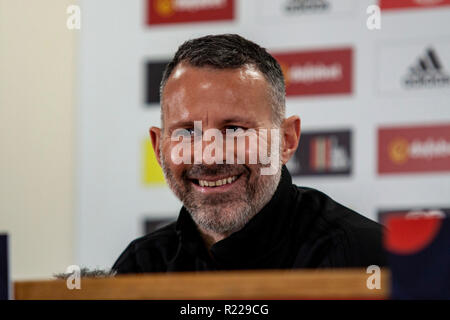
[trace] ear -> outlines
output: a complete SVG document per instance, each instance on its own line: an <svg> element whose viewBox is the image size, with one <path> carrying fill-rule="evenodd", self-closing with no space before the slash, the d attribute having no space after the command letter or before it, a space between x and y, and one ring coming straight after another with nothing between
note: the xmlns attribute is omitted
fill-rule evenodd
<svg viewBox="0 0 450 320"><path fill-rule="evenodd" d="M161 129L157 127L151 127L149 131L150 136L154 152L157 160L160 166L161 166L160 159L161 150L160 149Z"/></svg>
<svg viewBox="0 0 450 320"><path fill-rule="evenodd" d="M297 148L300 139L301 129L301 119L297 116L291 116L283 121L282 126L283 137L282 144L281 159L283 164L286 164L295 152Z"/></svg>

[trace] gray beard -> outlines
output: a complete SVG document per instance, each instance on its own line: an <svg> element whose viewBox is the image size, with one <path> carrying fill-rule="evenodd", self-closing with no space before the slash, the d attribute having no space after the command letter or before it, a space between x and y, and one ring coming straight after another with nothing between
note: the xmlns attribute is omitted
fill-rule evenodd
<svg viewBox="0 0 450 320"><path fill-rule="evenodd" d="M164 157L161 154L161 162L165 178L170 188L174 193L182 202L194 221L201 228L219 234L230 234L240 230L270 201L274 194L280 181L282 164L280 163L279 169L275 175L259 175L255 182L251 183L247 180L247 184L244 192L240 193L238 197L234 195L222 195L219 197L211 196L206 199L198 199L188 180L185 184L181 185L175 180L171 171L165 165ZM262 164L257 171L261 173Z"/></svg>

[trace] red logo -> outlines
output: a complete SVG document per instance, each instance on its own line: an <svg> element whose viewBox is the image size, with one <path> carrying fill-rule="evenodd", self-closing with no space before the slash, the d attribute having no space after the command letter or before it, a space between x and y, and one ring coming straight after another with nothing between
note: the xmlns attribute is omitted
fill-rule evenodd
<svg viewBox="0 0 450 320"><path fill-rule="evenodd" d="M343 49L322 50L280 53L275 53L274 56L280 64L285 78L286 86L286 96L293 96L332 94L348 94L352 92L352 48L341 48Z"/></svg>
<svg viewBox="0 0 450 320"><path fill-rule="evenodd" d="M443 6L450 5L450 0L380 0L379 5L382 10L400 9L415 8L426 8Z"/></svg>
<svg viewBox="0 0 450 320"><path fill-rule="evenodd" d="M234 0L147 0L147 25L170 24L192 22L230 20L234 20Z"/></svg>
<svg viewBox="0 0 450 320"><path fill-rule="evenodd" d="M450 125L435 125L431 126L424 126L393 128L382 128L378 130L378 170L379 174L394 173L423 172L433 172L450 171Z"/></svg>
<svg viewBox="0 0 450 320"><path fill-rule="evenodd" d="M422 250L430 244L436 237L442 225L443 219L438 217L423 217L417 218L395 217L387 219L387 233L384 239L385 246L390 252L398 254L412 254Z"/></svg>

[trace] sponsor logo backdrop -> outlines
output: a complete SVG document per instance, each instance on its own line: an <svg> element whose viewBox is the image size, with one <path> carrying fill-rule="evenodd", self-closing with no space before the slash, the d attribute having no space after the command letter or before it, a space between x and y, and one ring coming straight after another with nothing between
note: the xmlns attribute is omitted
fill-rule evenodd
<svg viewBox="0 0 450 320"><path fill-rule="evenodd" d="M410 208L429 209L450 207L450 169L449 165L450 121L450 8L448 0L233 0L160 0L94 1L80 0L84 24L80 33L78 145L76 263L92 267L109 267L130 241L145 232L145 221L165 221L176 217L181 205L165 183L148 137L149 126L160 125L159 102L159 84L164 66L184 41L207 34L238 33L260 44L274 54L281 64L287 83L287 115L298 114L302 120L302 134L300 147L288 165L296 184L319 189L345 205L376 221L380 208ZM382 9L381 30L367 30L367 6L378 3Z"/></svg>
<svg viewBox="0 0 450 320"><path fill-rule="evenodd" d="M435 172L450 172L450 124L445 125L419 126L408 127L382 128L378 131L378 170L379 174L396 173Z"/></svg>
<svg viewBox="0 0 450 320"><path fill-rule="evenodd" d="M340 49L329 49L309 51L302 51L282 53L273 53L274 56L280 64L285 78L286 88L286 96L316 95L333 94L350 94L352 91L352 79L353 73L352 49L348 48Z"/></svg>
<svg viewBox="0 0 450 320"><path fill-rule="evenodd" d="M445 39L421 39L410 41L399 40L394 43L384 44L381 45L378 75L378 86L382 94L387 95L394 93L399 94L421 94L429 92L450 92L450 37Z"/></svg>
<svg viewBox="0 0 450 320"><path fill-rule="evenodd" d="M287 166L293 176L309 176L332 175L350 175L352 166L351 153L351 130L340 130L337 131L302 132L300 144L295 154L288 163Z"/></svg>
<svg viewBox="0 0 450 320"><path fill-rule="evenodd" d="M433 8L441 6L450 6L450 0L380 0L380 7L382 10L407 9L418 9Z"/></svg>
<svg viewBox="0 0 450 320"><path fill-rule="evenodd" d="M196 22L228 20L233 20L234 16L234 0L211 0L207 1L201 0L147 0L147 24L151 26L161 24L170 24Z"/></svg>

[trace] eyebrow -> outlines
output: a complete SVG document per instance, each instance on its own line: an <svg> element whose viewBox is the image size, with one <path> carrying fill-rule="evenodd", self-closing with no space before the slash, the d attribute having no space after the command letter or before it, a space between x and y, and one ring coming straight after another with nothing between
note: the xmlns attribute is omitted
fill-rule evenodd
<svg viewBox="0 0 450 320"><path fill-rule="evenodd" d="M254 125L255 123L256 122L240 117L234 117L232 118L228 118L224 120L223 119L223 124L237 123L241 123L250 125Z"/></svg>
<svg viewBox="0 0 450 320"><path fill-rule="evenodd" d="M194 125L194 121L186 120L184 121L180 121L173 123L168 126L168 128L173 129L173 128L188 127L192 127Z"/></svg>

